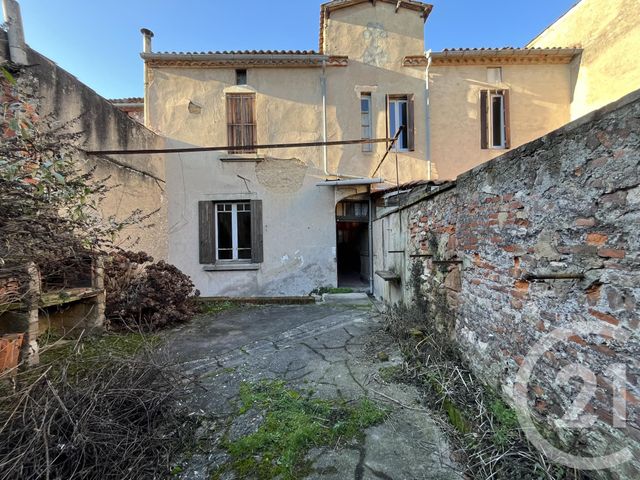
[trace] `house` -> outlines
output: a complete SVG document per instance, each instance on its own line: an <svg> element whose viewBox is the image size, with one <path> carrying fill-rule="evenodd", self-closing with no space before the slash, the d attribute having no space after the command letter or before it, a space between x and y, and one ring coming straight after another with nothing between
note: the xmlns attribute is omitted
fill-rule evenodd
<svg viewBox="0 0 640 480"><path fill-rule="evenodd" d="M455 179L457 175L566 124L576 116L638 88L639 62L628 58L631 46L640 47L637 1L584 0L525 48L449 50L425 53L424 30L433 6L412 0L336 0L321 5L319 51L152 52L152 32L143 28L145 77L144 124L182 152L167 158L169 260L190 275L204 296L303 295L319 287L339 285L370 290L373 280L372 192L418 180L439 181ZM590 82L603 83L593 69L610 68L622 62L623 79L593 97ZM599 41L590 40L591 33L575 26L587 20L593 23L601 10L618 12L606 18L615 28L598 26ZM599 60L609 52L591 53L604 43L616 50L614 65ZM618 38L612 45L603 35Z"/></svg>

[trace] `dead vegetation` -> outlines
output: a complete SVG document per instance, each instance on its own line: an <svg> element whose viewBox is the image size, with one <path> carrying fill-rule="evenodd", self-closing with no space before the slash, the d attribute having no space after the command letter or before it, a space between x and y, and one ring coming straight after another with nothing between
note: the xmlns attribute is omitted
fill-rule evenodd
<svg viewBox="0 0 640 480"><path fill-rule="evenodd" d="M0 382L4 390L0 403L0 479L145 479L166 477L170 474L172 458L190 444L194 427L180 403L187 394L187 381L153 353L153 343L137 333L70 343L46 351L44 364L39 367L22 372L17 377L15 390L10 389L7 382Z"/></svg>
<svg viewBox="0 0 640 480"><path fill-rule="evenodd" d="M582 478L574 472L567 472L562 468L552 464L528 442L520 428L514 411L493 391L476 378L453 340L445 333L439 333L429 313L429 307L420 291L420 276L421 270L419 263L412 274L415 302L409 306L397 306L386 315L386 328L400 344L405 358L403 380L418 385L424 392L425 403L434 410L441 412L441 418L457 444L456 460L466 465L467 478L482 480L491 479L543 479Z"/></svg>

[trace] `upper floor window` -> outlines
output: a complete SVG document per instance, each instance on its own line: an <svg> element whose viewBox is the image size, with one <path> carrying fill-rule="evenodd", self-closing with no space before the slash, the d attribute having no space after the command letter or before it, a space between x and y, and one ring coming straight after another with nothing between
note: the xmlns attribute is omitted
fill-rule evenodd
<svg viewBox="0 0 640 480"><path fill-rule="evenodd" d="M362 93L360 98L361 108L361 117L362 139L372 139L372 100L371 93ZM362 152L372 152L373 148L373 143L362 143Z"/></svg>
<svg viewBox="0 0 640 480"><path fill-rule="evenodd" d="M506 149L510 148L509 107L509 94L508 90L484 90L480 92L481 149Z"/></svg>
<svg viewBox="0 0 640 480"><path fill-rule="evenodd" d="M251 93L237 93L232 94L227 94L227 111L228 145L231 147L245 147L255 145L257 128L256 124L255 105L255 94ZM255 153L256 150L251 148L245 149L231 149L228 153Z"/></svg>
<svg viewBox="0 0 640 480"><path fill-rule="evenodd" d="M415 147L414 116L414 102L413 95L404 95L400 96L388 96L388 114L389 138L394 138L401 126L402 130L396 143L396 148L400 151L413 151Z"/></svg>
<svg viewBox="0 0 640 480"><path fill-rule="evenodd" d="M236 72L236 85L247 85L248 82L247 77L247 70L245 69L237 69Z"/></svg>
<svg viewBox="0 0 640 480"><path fill-rule="evenodd" d="M502 74L502 67L490 67L488 68L487 69L487 82L491 84L498 84L502 83L503 79Z"/></svg>

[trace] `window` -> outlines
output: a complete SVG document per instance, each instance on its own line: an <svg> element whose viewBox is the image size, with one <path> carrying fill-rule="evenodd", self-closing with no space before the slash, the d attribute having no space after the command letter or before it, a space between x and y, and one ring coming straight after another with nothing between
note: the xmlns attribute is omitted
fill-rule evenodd
<svg viewBox="0 0 640 480"><path fill-rule="evenodd" d="M259 263L263 262L262 243L262 202L258 200L247 201L221 202L203 201L199 203L199 215L200 263L204 264L229 263Z"/></svg>
<svg viewBox="0 0 640 480"><path fill-rule="evenodd" d="M487 82L491 84L498 84L502 83L502 67L490 67L488 68L487 69Z"/></svg>
<svg viewBox="0 0 640 480"><path fill-rule="evenodd" d="M245 69L237 69L236 72L236 85L247 85L248 81L247 80L247 70Z"/></svg>
<svg viewBox="0 0 640 480"><path fill-rule="evenodd" d="M216 206L216 229L217 233L216 242L216 260L251 260L251 211L249 203L218 203Z"/></svg>
<svg viewBox="0 0 640 480"><path fill-rule="evenodd" d="M509 90L484 90L480 92L480 98L481 142L481 149L506 149L510 148L509 107Z"/></svg>
<svg viewBox="0 0 640 480"><path fill-rule="evenodd" d="M361 105L361 117L362 139L372 139L372 111L371 113L372 100L371 93L362 93L360 101ZM364 143L362 146L362 152L372 152L373 148L373 143Z"/></svg>
<svg viewBox="0 0 640 480"><path fill-rule="evenodd" d="M255 94L246 94L227 94L227 115L228 137L228 143L230 147L249 147L255 145L256 133L255 108ZM255 153L255 148L235 149L231 148L229 153Z"/></svg>
<svg viewBox="0 0 640 480"><path fill-rule="evenodd" d="M414 104L413 95L405 96L389 96L387 100L388 112L388 132L389 138L394 138L399 129L403 127L395 147L400 151L413 151L415 143L414 140Z"/></svg>

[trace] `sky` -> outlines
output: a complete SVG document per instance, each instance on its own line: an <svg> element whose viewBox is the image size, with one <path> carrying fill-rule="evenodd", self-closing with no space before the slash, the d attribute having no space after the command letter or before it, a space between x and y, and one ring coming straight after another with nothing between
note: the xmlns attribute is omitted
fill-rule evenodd
<svg viewBox="0 0 640 480"><path fill-rule="evenodd" d="M199 51L257 49L318 50L319 0L124 0L20 0L27 43L71 73L106 98L138 97L143 95L143 67L139 54L142 48L140 28L145 27L154 31L153 51ZM425 26L426 48L437 51L445 48L523 46L569 9L577 0L433 0L434 9Z"/></svg>

